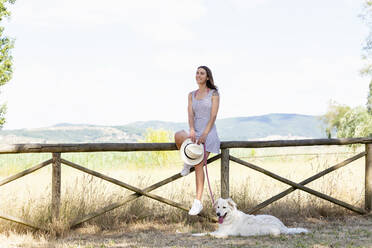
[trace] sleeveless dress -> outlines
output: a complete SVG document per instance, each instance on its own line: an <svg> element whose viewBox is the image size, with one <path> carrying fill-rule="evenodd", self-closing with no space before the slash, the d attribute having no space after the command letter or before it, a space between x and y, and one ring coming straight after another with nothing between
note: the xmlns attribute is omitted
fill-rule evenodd
<svg viewBox="0 0 372 248"><path fill-rule="evenodd" d="M210 119L212 104L212 95L215 90L213 89L208 91L208 94L203 99L197 100L195 94L196 90L192 92L192 107L194 114L194 124L196 135L196 139L199 139L207 125ZM215 124L214 123L212 127L206 138L205 145L206 151L213 153L218 154L220 150L220 140L218 136L217 131Z"/></svg>

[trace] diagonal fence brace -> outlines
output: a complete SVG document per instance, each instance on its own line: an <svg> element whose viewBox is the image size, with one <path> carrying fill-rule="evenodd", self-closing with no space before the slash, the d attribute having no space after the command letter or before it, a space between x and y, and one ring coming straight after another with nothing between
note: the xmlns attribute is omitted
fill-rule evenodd
<svg viewBox="0 0 372 248"><path fill-rule="evenodd" d="M71 228L83 223L89 220L99 216L105 213L115 209L124 205L129 202L134 200L142 196L143 195L138 193L134 193L121 200L120 202L109 205L95 212L88 214L84 217L77 221L75 221L71 224ZM174 175L156 183L144 189L143 190L143 191L148 192L150 192L160 187L176 180L183 177L180 173L178 173ZM221 158L221 154L218 154L207 160L207 163L211 163ZM193 166L190 170L190 174L196 170Z"/></svg>
<svg viewBox="0 0 372 248"><path fill-rule="evenodd" d="M27 175L40 169L52 163L52 158L48 160L43 162L23 171L13 175L0 181L0 186L2 186L15 180ZM8 215L4 213L0 213L0 218L6 220L23 225L38 230L44 230L45 232L45 229L36 226L20 218Z"/></svg>
<svg viewBox="0 0 372 248"><path fill-rule="evenodd" d="M109 182L140 194L169 205L180 209L185 211L189 211L190 210L186 207L178 203L160 196L150 193L133 186L120 181L95 171L86 168L74 163L64 159L61 159L61 163L62 163L69 166L86 173L100 178ZM214 217L211 217L205 214L201 213L199 216L204 217L213 221L216 221Z"/></svg>
<svg viewBox="0 0 372 248"><path fill-rule="evenodd" d="M366 214L365 210L351 205L334 198L327 195L311 189L300 184L296 183L293 182L287 179L277 175L271 172L259 167L255 165L230 155L229 158L233 161L237 163L241 164L252 169L260 172L275 179L291 186L295 188L299 189L323 199L331 202L338 205L360 214Z"/></svg>
<svg viewBox="0 0 372 248"><path fill-rule="evenodd" d="M14 175L4 179L0 181L0 186L4 185L15 180L27 175L48 165L52 163L52 159L50 159L48 160L43 162L30 168L18 173Z"/></svg>
<svg viewBox="0 0 372 248"><path fill-rule="evenodd" d="M311 177L310 177L299 183L299 184L304 185L305 185L329 173L343 167L352 162L360 158L365 156L366 152L362 152L358 154L339 163L320 172ZM263 208L287 195L296 190L295 186L290 188L278 194L263 202L251 209L247 211L248 214L252 214Z"/></svg>
<svg viewBox="0 0 372 248"><path fill-rule="evenodd" d="M46 231L45 229L38 227L28 222L27 221L17 217L12 216L2 213L0 215L1 220L2 219L4 219L13 222L29 227L33 228L33 229Z"/></svg>

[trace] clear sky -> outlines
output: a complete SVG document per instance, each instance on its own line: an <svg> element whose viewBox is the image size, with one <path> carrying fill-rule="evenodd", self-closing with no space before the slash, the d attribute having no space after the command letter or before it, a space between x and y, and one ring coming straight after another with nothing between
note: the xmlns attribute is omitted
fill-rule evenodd
<svg viewBox="0 0 372 248"><path fill-rule="evenodd" d="M259 115L271 113L292 113L316 115L324 114L330 99L352 106L365 105L369 80L360 76L359 72L363 65L361 49L368 30L359 16L362 9L362 0L199 0L108 0L104 1L92 0L17 0L11 8L12 18L4 22L7 34L15 39L13 79L1 90L0 101L8 104L7 122L3 129L44 127L63 122L111 125L119 125L137 121L156 120L187 122L187 93L197 88L195 77L197 66L206 65L211 68L216 84L219 88L221 100L218 118Z"/></svg>

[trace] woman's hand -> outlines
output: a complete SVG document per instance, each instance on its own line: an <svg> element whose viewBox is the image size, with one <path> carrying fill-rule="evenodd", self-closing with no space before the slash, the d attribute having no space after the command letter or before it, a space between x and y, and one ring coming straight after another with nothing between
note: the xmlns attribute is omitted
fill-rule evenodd
<svg viewBox="0 0 372 248"><path fill-rule="evenodd" d="M189 137L194 144L196 141L196 134L195 130L192 129L191 128Z"/></svg>
<svg viewBox="0 0 372 248"><path fill-rule="evenodd" d="M208 134L207 133L203 133L200 137L197 142L198 146L200 144L205 144L206 140Z"/></svg>

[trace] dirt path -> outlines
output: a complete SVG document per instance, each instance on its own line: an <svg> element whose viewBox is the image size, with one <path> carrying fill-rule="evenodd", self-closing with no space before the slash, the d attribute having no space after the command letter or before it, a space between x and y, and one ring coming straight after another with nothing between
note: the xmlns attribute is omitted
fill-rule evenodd
<svg viewBox="0 0 372 248"><path fill-rule="evenodd" d="M164 225L149 223L145 223L121 227L115 230L104 231L100 231L93 227L87 227L76 230L65 237L53 241L35 242L32 244L26 243L10 244L2 247L27 247L90 248L97 247L101 248L112 247L211 247L313 247L321 248L330 247L372 247L372 215L363 217L359 216L348 217L343 219L331 220L307 219L297 223L293 221L288 221L285 223L292 227L306 227L312 232L308 234L290 235L282 235L278 237L267 236L259 237L231 237L223 239L219 239L208 236L200 237L190 236L194 232L204 232L203 228L187 226L179 224L168 225ZM214 230L215 226L211 226L206 229Z"/></svg>

